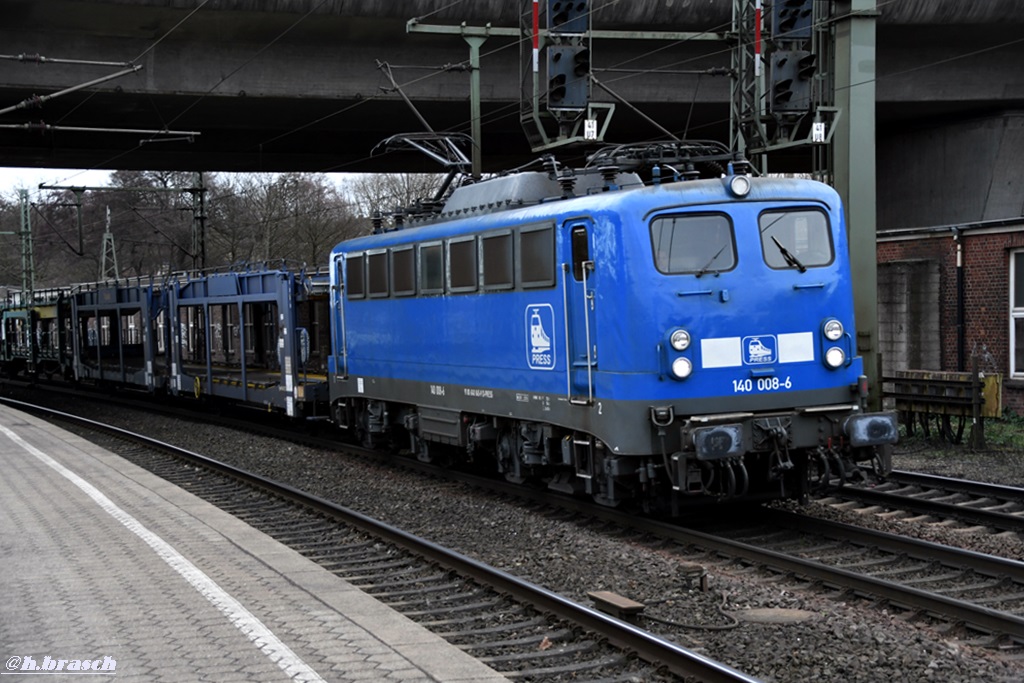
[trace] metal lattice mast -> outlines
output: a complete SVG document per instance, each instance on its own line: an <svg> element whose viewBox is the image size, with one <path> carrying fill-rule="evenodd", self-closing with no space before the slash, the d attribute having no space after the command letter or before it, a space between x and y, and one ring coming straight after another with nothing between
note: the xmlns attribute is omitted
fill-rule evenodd
<svg viewBox="0 0 1024 683"><path fill-rule="evenodd" d="M730 116L730 145L733 150L742 153L763 173L767 171L765 159L759 155L756 160L750 150L763 149L768 146L768 135L763 123L763 79L761 73L761 0L733 0L732 14L733 32L736 42L731 55L731 63L733 74Z"/></svg>
<svg viewBox="0 0 1024 683"><path fill-rule="evenodd" d="M108 205L106 208L106 229L103 235L103 241L100 272L100 280L114 279L115 280L119 278L119 271L113 233L111 230L111 220L110 209Z"/></svg>
<svg viewBox="0 0 1024 683"><path fill-rule="evenodd" d="M792 161L795 152L806 157L798 163L817 178L829 182L833 176L831 144L840 112L835 106L834 68L835 36L831 0L777 0L762 4L762 0L733 0L733 40L732 64L733 80L730 115L731 145L746 155L763 174L768 171L768 155L785 150Z"/></svg>
<svg viewBox="0 0 1024 683"><path fill-rule="evenodd" d="M191 193L193 214L192 235L192 250L193 270L200 271L204 270L206 266L206 247L205 242L206 234L205 223L206 219L205 200L206 189L202 172L196 172L194 179L193 187L186 190Z"/></svg>
<svg viewBox="0 0 1024 683"><path fill-rule="evenodd" d="M34 290L34 262L33 247L30 217L30 205L28 189L19 189L20 209L20 230L22 250L22 290L27 301L31 301Z"/></svg>

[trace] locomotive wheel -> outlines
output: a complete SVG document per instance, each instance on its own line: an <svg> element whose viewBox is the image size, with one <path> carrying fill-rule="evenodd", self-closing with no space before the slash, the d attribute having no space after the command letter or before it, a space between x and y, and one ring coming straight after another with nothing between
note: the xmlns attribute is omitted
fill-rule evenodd
<svg viewBox="0 0 1024 683"><path fill-rule="evenodd" d="M415 453L417 460L421 462L428 463L433 462L433 456L432 449L428 442L422 439L418 438L416 440Z"/></svg>
<svg viewBox="0 0 1024 683"><path fill-rule="evenodd" d="M819 494L827 490L831 476L831 469L827 455L819 450L813 459L809 459L808 470L809 489L812 494Z"/></svg>
<svg viewBox="0 0 1024 683"><path fill-rule="evenodd" d="M418 460L425 463L436 465L443 468L447 468L451 467L455 464L456 460L454 452L451 447L438 443L433 443L423 439L417 438L415 445L415 455Z"/></svg>
<svg viewBox="0 0 1024 683"><path fill-rule="evenodd" d="M595 503L604 507L613 508L619 507L622 503L622 499L611 499L602 494L593 494L592 498Z"/></svg>
<svg viewBox="0 0 1024 683"><path fill-rule="evenodd" d="M522 475L517 458L516 440L512 430L504 429L499 432L496 442L495 454L497 461L497 467L507 481L511 483L522 484L528 479Z"/></svg>
<svg viewBox="0 0 1024 683"><path fill-rule="evenodd" d="M365 424L365 416L362 416L359 421L354 433L356 443L362 447L368 449L375 449L376 444L375 443L372 435L366 427Z"/></svg>

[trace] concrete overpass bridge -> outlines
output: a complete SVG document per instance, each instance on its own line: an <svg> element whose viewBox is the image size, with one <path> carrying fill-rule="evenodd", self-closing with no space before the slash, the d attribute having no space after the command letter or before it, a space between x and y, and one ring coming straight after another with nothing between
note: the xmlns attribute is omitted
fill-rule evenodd
<svg viewBox="0 0 1024 683"><path fill-rule="evenodd" d="M409 20L418 19L418 25L518 27L526 4L517 0L206 0L0 0L0 55L129 63L142 67L115 79L0 116L0 165L243 171L296 170L330 171L437 170L410 166L407 158L370 154L377 142L395 133L423 129L420 123L376 65L389 62L402 89L436 130L470 131L469 74L446 66L465 64L470 52L463 37L408 31ZM900 186L925 164L932 177L938 165L970 185L981 167L998 169L1005 179L1000 206L975 208L983 215L1012 210L1014 191L1019 201L1024 153L1024 4L1013 0L878 0L876 84L880 188ZM606 135L608 141L624 142L661 137L653 122L679 135L728 140L729 77L710 75L730 65L730 43L714 39L656 40L595 38L592 54L594 73L610 90L595 89L595 100L612 100L611 90L637 109L619 106ZM519 121L522 57L517 36L491 35L481 47L482 145L486 170L506 169L533 157ZM730 30L731 0L623 0L593 3L595 31L706 32L705 39ZM0 59L0 110L117 72L121 67ZM116 132L112 129L168 130L201 133L190 140ZM888 215L881 200L880 228L890 221L906 222L907 216ZM933 203L911 204L897 212L934 210Z"/></svg>

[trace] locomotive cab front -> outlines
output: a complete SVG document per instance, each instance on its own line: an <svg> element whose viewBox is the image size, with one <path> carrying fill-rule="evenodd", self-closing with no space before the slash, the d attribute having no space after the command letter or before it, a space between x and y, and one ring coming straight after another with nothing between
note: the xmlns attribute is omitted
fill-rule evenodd
<svg viewBox="0 0 1024 683"><path fill-rule="evenodd" d="M744 177L739 196L731 179L683 182L676 193L661 192L665 199L676 199L647 211L640 230L623 230L625 247L647 256L627 259L633 266L623 305L633 312L631 330L642 330L618 341L630 347L630 357L601 358L604 369L617 362L625 373L633 359L648 358L648 434L675 497L711 496L717 499L806 497L809 487L860 474L859 462L873 461L876 471L888 472L888 446L896 441L896 420L892 414L865 414L866 384L860 359L856 354L852 288L843 219L838 196L828 187L812 181Z"/></svg>

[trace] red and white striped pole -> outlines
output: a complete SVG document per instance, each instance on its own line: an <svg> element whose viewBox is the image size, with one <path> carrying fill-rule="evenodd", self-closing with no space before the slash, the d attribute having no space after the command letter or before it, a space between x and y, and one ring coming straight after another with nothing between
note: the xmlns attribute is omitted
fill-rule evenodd
<svg viewBox="0 0 1024 683"><path fill-rule="evenodd" d="M533 44L533 69L534 73L539 73L539 0L533 0L533 34L532 38Z"/></svg>
<svg viewBox="0 0 1024 683"><path fill-rule="evenodd" d="M761 73L762 29L762 0L755 0L754 19L754 71L755 77L759 77Z"/></svg>

